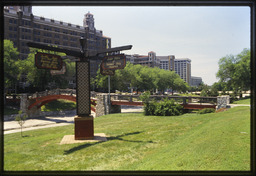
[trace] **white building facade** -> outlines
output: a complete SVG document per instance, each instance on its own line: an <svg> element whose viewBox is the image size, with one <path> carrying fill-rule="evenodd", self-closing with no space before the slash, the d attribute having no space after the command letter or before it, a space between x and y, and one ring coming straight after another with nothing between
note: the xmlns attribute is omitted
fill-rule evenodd
<svg viewBox="0 0 256 176"><path fill-rule="evenodd" d="M174 69L177 74L186 82L187 82L189 86L191 83L191 60L187 58L183 58L185 59L175 59L174 62Z"/></svg>

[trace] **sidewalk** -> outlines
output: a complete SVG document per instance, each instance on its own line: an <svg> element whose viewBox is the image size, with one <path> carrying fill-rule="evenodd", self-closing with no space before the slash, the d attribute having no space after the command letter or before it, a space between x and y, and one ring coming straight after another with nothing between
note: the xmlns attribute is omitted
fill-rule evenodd
<svg viewBox="0 0 256 176"><path fill-rule="evenodd" d="M34 118L30 118L26 120L23 126L23 130L21 131L26 131L31 130L38 129L42 128L59 126L68 125L74 123L75 111L73 113L66 115L58 115L52 116L50 115L42 117ZM20 132L20 125L15 120L11 120L9 121L5 121L4 124L4 134L14 133L16 132Z"/></svg>
<svg viewBox="0 0 256 176"><path fill-rule="evenodd" d="M47 115L43 117L35 118L30 118L25 121L22 131L26 131L44 128L61 126L73 124L74 122L74 117L76 116L76 112L75 111L67 115L65 114L61 115L57 115L51 116L53 115ZM4 124L4 134L8 134L13 133L20 132L20 125L15 120L11 120L9 121L5 121ZM139 112L143 112L143 111L142 107L122 107L121 112L124 113ZM95 113L93 112L92 112L91 116L95 117Z"/></svg>
<svg viewBox="0 0 256 176"><path fill-rule="evenodd" d="M250 107L252 105L248 104L250 105L246 104L229 104L229 105L231 108L239 106L246 106Z"/></svg>

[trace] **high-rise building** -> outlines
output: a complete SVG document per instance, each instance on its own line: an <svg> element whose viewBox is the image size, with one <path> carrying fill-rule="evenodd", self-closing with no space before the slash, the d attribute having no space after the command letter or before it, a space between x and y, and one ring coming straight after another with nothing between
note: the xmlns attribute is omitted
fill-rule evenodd
<svg viewBox="0 0 256 176"><path fill-rule="evenodd" d="M202 78L200 77L191 76L191 86L193 86L198 87L202 82Z"/></svg>
<svg viewBox="0 0 256 176"><path fill-rule="evenodd" d="M83 26L73 24L37 16L32 13L32 6L4 6L4 38L12 41L14 45L18 50L20 54L20 59L26 59L29 53L29 47L27 47L27 42L36 42L44 44L57 45L62 48L71 49L69 50L75 49L76 50L80 49L80 43L79 39L83 37L88 39L87 44L89 51L94 51L109 48L111 48L111 38L104 36L102 31L95 29L94 22L93 14L89 13L85 14L83 22ZM92 60L90 63L91 76L94 77L99 67L101 60Z"/></svg>
<svg viewBox="0 0 256 176"><path fill-rule="evenodd" d="M174 69L174 61L175 57L174 55L170 55L168 56L156 56L158 60L159 58L160 62L160 68L165 70L169 70L173 71Z"/></svg>
<svg viewBox="0 0 256 176"><path fill-rule="evenodd" d="M160 67L160 62L159 58L156 57L156 53L152 51L151 51L147 54L149 55L140 55L136 54L132 55L126 55L126 61L131 62L133 64L139 64L143 66L154 67Z"/></svg>
<svg viewBox="0 0 256 176"><path fill-rule="evenodd" d="M191 83L191 60L187 58L183 59L175 59L175 57L174 55L164 56L156 56L156 53L152 51L147 54L149 55L141 55L137 54L131 55L126 55L126 61L128 61L132 63L133 64L139 64L143 66L154 67L158 67L165 70L175 71L181 78L182 79L190 85Z"/></svg>
<svg viewBox="0 0 256 176"><path fill-rule="evenodd" d="M183 58L185 59L175 59L174 62L174 69L177 74L186 82L190 85L191 83L191 60L187 58Z"/></svg>

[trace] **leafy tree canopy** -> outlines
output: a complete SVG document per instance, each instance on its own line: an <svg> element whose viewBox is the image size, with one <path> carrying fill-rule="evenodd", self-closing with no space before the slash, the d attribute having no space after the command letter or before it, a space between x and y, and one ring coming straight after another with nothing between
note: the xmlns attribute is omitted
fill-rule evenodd
<svg viewBox="0 0 256 176"><path fill-rule="evenodd" d="M11 86L16 84L17 83L18 75L18 64L17 64L19 53L17 50L17 48L14 48L13 42L9 40L4 40L4 76L4 80L5 88L11 87Z"/></svg>
<svg viewBox="0 0 256 176"><path fill-rule="evenodd" d="M248 49L244 49L241 53L236 56L232 55L229 55L220 59L218 63L219 65L219 69L216 75L220 80L219 81L222 87L227 90L241 91L242 90L249 90L250 88L250 50Z"/></svg>
<svg viewBox="0 0 256 176"><path fill-rule="evenodd" d="M113 91L118 90L123 91L127 91L129 86L134 88L134 90L141 91L153 91L157 89L163 92L165 89L170 88L174 90L180 91L183 92L187 90L188 89L188 85L179 76L175 72L171 71L164 70L156 67L153 68L145 66L138 65L134 65L128 62L127 62L126 66L124 69L118 70L115 71L115 75L111 77L111 90ZM99 70L98 69L97 75L94 81L96 84L98 88L105 88L109 87L107 82L108 80L107 76L105 76L101 75Z"/></svg>

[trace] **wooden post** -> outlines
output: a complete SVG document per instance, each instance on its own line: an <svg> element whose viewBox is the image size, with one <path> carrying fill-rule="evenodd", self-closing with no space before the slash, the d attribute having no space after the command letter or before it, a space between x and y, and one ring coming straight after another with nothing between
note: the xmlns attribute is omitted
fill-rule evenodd
<svg viewBox="0 0 256 176"><path fill-rule="evenodd" d="M76 64L76 80L77 86L76 93L77 111L77 115L74 120L75 122L75 140L88 139L93 139L94 137L93 117L91 114L90 90L90 64L88 56L87 41L87 36L85 39L81 38L80 41L82 49L82 56L81 61L77 61Z"/></svg>
<svg viewBox="0 0 256 176"><path fill-rule="evenodd" d="M75 120L75 140L88 139L94 139L93 116L91 116L90 89L90 71L89 67L90 67L89 61L85 61L81 62L77 62L76 64L77 86L76 96L77 102L77 115L74 120Z"/></svg>

